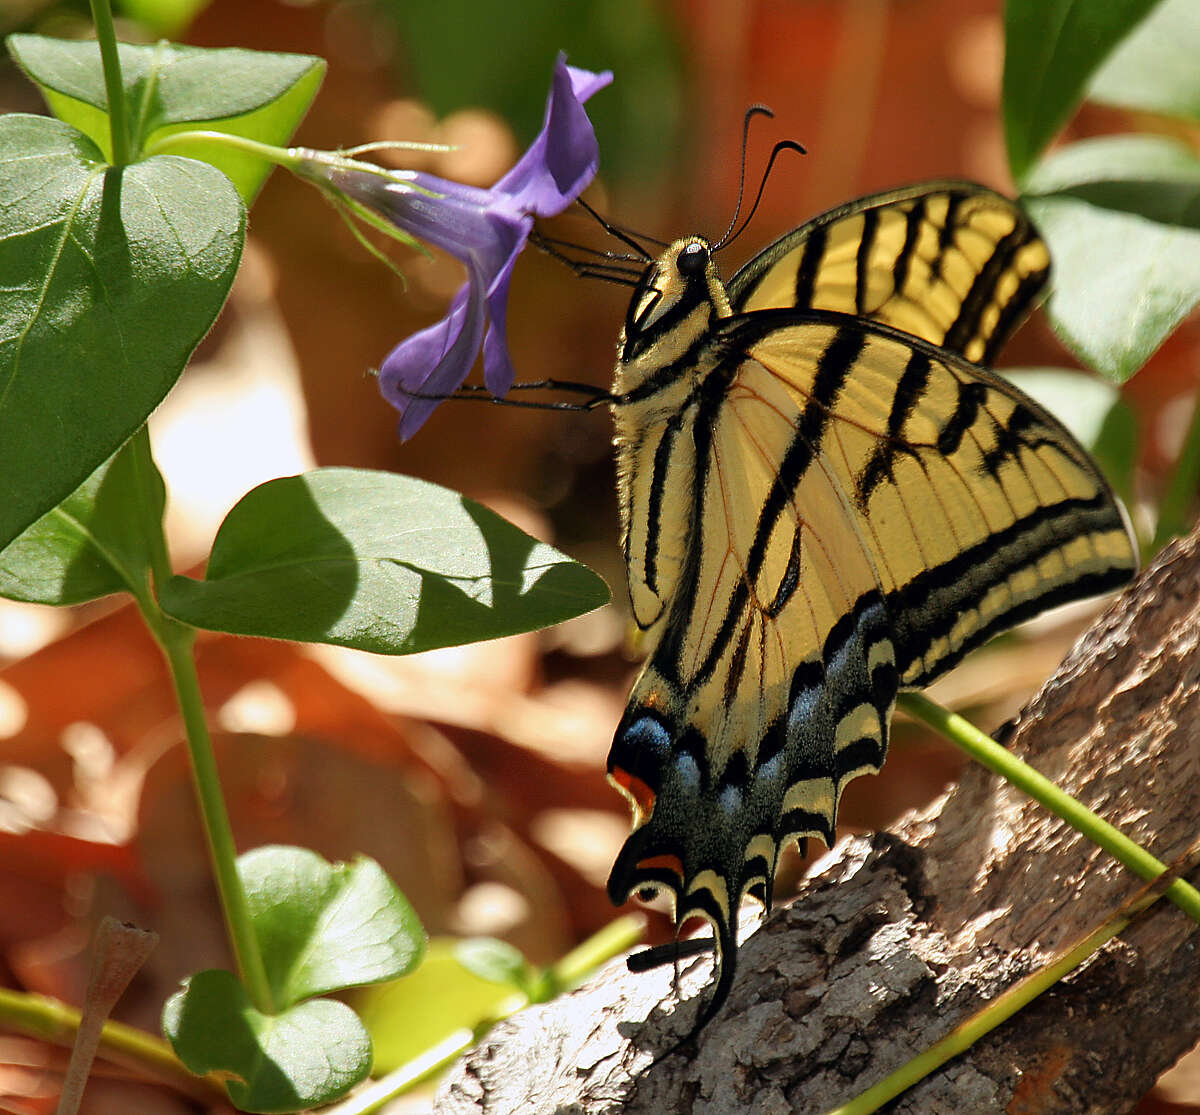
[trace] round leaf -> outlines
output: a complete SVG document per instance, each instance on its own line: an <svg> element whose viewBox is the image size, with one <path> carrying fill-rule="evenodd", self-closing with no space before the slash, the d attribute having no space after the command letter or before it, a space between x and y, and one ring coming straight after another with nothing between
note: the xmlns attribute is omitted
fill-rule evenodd
<svg viewBox="0 0 1200 1115"><path fill-rule="evenodd" d="M163 1030L186 1067L195 1074L222 1073L231 1100L242 1111L267 1113L300 1111L336 1100L369 1074L372 1057L371 1040L355 1013L343 1003L325 999L311 1000L272 1016L255 1011L238 979L228 971L208 970L188 978L182 990L167 1000L163 1013Z"/></svg>
<svg viewBox="0 0 1200 1115"><path fill-rule="evenodd" d="M352 864L331 864L307 849L269 845L239 856L238 868L276 1004L287 1006L309 997L352 986L392 979L407 973L418 964L425 948L425 934L413 909L375 861L361 856Z"/></svg>
<svg viewBox="0 0 1200 1115"><path fill-rule="evenodd" d="M164 156L118 169L108 168L90 140L58 120L16 114L0 117L0 268L6 292L0 311L0 548L72 493L142 425L179 376L190 355L217 316L232 283L244 239L244 208L225 175L195 160Z"/></svg>
<svg viewBox="0 0 1200 1115"><path fill-rule="evenodd" d="M250 635L344 645L386 654L404 654L535 630L593 609L608 601L607 588L598 576L462 495L430 483L382 472L329 468L266 483L247 494L229 513L218 532L204 582L176 576L161 588L160 602L167 613L194 626Z"/></svg>

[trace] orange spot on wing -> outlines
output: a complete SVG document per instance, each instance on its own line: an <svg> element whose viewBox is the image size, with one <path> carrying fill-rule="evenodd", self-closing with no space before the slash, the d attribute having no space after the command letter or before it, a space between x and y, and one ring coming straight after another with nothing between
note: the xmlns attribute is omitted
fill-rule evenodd
<svg viewBox="0 0 1200 1115"><path fill-rule="evenodd" d="M637 871L666 869L682 878L683 874L683 865L678 856L671 854L662 854L641 860L636 866Z"/></svg>
<svg viewBox="0 0 1200 1115"><path fill-rule="evenodd" d="M640 814L644 818L650 815L655 804L656 796L653 790L643 781L619 767L614 767L609 775L615 784L631 798Z"/></svg>

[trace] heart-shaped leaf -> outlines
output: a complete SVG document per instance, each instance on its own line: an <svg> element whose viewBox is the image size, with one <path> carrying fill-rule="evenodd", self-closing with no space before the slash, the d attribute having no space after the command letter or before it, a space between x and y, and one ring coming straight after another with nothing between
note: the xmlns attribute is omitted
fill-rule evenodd
<svg viewBox="0 0 1200 1115"><path fill-rule="evenodd" d="M212 166L168 155L118 169L107 167L93 142L66 124L48 118L15 114L0 117L0 269L6 294L0 301L0 544L1 548L72 493L143 424L177 379L196 345L209 329L227 296L243 245L245 210L227 178Z"/></svg>
<svg viewBox="0 0 1200 1115"><path fill-rule="evenodd" d="M161 521L166 501L163 480L148 452L141 453L137 435L100 467L84 484L0 551L0 597L53 605L75 604L120 591L148 591L154 540L147 536L146 526Z"/></svg>
<svg viewBox="0 0 1200 1115"><path fill-rule="evenodd" d="M1200 160L1184 145L1156 136L1119 136L1086 141L1060 149L1043 160L1028 181L1024 203L1048 243L1054 264L1053 287L1047 307L1054 330L1084 361L1119 383L1131 377L1200 301Z"/></svg>
<svg viewBox="0 0 1200 1115"><path fill-rule="evenodd" d="M221 1073L232 1102L241 1110L260 1113L297 1112L334 1101L369 1074L372 1057L371 1040L355 1013L343 1003L326 999L309 1000L277 1014L263 1015L252 1006L242 985L231 972L210 969L188 978L181 990L167 1000L163 1010L162 1028L183 1063L195 1074Z"/></svg>
<svg viewBox="0 0 1200 1115"><path fill-rule="evenodd" d="M423 481L382 472L329 468L266 483L251 491L229 512L217 535L204 582L176 576L160 588L160 602L166 613L194 626L242 634L344 645L381 653L403 654L535 630L593 609L608 601L607 587L594 573L460 494Z"/></svg>
<svg viewBox="0 0 1200 1115"><path fill-rule="evenodd" d="M314 56L251 51L237 48L210 49L160 42L151 46L117 44L134 156L141 157L167 136L197 128L228 133L275 145L286 143L315 96L326 68L323 60ZM54 115L82 130L111 159L110 134L104 77L97 43L56 39L34 35L13 35L7 40L11 55L41 89ZM199 140L172 146L173 153L195 157L220 168L234 183L248 206L272 167L262 159L220 144Z"/></svg>
<svg viewBox="0 0 1200 1115"><path fill-rule="evenodd" d="M285 1007L307 998L343 988L397 978L418 965L426 943L425 933L411 906L375 861L361 856L352 864L331 864L308 849L268 845L239 856L238 868L276 1004Z"/></svg>

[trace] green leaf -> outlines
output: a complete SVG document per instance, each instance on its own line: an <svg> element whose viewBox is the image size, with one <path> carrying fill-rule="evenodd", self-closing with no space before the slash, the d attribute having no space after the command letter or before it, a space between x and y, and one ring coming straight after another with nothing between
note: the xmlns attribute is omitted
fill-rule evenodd
<svg viewBox="0 0 1200 1115"><path fill-rule="evenodd" d="M238 857L238 868L276 1004L288 1006L313 996L358 985L397 978L417 966L424 951L426 936L411 906L375 861L361 856L352 864L331 864L305 848L266 845Z"/></svg>
<svg viewBox="0 0 1200 1115"><path fill-rule="evenodd" d="M167 613L194 626L242 634L343 645L388 654L404 654L534 630L591 610L608 601L607 587L595 574L460 494L423 481L382 472L329 468L266 483L247 494L229 513L218 532L204 582L177 576L161 588L160 602Z"/></svg>
<svg viewBox="0 0 1200 1115"><path fill-rule="evenodd" d="M1185 146L1159 137L1125 136L1085 141L1054 152L1038 166L1028 183L1024 203L1049 245L1054 267L1053 287L1047 307L1055 332L1087 363L1119 384L1136 372L1200 300L1200 160Z"/></svg>
<svg viewBox="0 0 1200 1115"><path fill-rule="evenodd" d="M1041 151L1065 123L1082 99L1088 80L1117 44L1147 15L1159 0L1007 0L1005 7L1005 30L1006 48L1003 81L1004 122L1010 167L1014 178L1020 183Z"/></svg>
<svg viewBox="0 0 1200 1115"><path fill-rule="evenodd" d="M1095 459L1114 490L1127 504L1131 503L1137 451L1137 424L1134 412L1113 384L1084 372L1061 368L1042 368L1030 369L1002 368L1003 375L1057 417Z"/></svg>
<svg viewBox="0 0 1200 1115"><path fill-rule="evenodd" d="M1162 0L1148 18L1129 35L1094 76L1087 95L1094 100L1129 108L1200 121L1200 7L1195 0Z"/></svg>
<svg viewBox="0 0 1200 1115"><path fill-rule="evenodd" d="M107 168L93 143L68 125L48 118L14 114L0 117L0 271L6 293L0 308L0 548L65 499L139 428L177 379L196 345L210 328L230 289L243 243L245 210L228 180L211 166L167 155L119 169Z"/></svg>
<svg viewBox="0 0 1200 1115"><path fill-rule="evenodd" d="M241 136L276 146L287 142L315 96L326 68L322 59L306 55L258 52L236 48L208 49L161 42L152 46L118 44L133 150L140 157L169 135L201 128ZM111 157L107 101L99 51L95 42L75 42L30 35L12 35L8 40L9 52L32 80L38 84L54 114L83 131L104 153L105 160ZM248 206L272 167L261 159L219 144L197 141L172 146L172 152L203 160L221 169L234 183Z"/></svg>
<svg viewBox="0 0 1200 1115"><path fill-rule="evenodd" d="M192 976L164 1005L162 1025L178 1056L193 1074L222 1073L231 1100L241 1110L251 1112L297 1112L334 1101L367 1076L373 1055L369 1036L352 1009L340 1002L326 999L311 1000L274 1015L264 1015L253 1008L242 985L231 972L210 969Z"/></svg>
<svg viewBox="0 0 1200 1115"><path fill-rule="evenodd" d="M421 967L401 980L366 988L353 994L353 1001L372 1038L375 1053L374 1071L377 1075L397 1069L457 1032L473 1029L519 1003L511 987L486 980L464 968L457 958L458 941L446 938L433 938Z"/></svg>
<svg viewBox="0 0 1200 1115"><path fill-rule="evenodd" d="M75 604L120 591L148 592L153 540L145 536L147 522L161 522L165 506L164 483L148 453L143 457L136 436L58 506L47 513L0 552L0 596L23 601L55 605Z"/></svg>

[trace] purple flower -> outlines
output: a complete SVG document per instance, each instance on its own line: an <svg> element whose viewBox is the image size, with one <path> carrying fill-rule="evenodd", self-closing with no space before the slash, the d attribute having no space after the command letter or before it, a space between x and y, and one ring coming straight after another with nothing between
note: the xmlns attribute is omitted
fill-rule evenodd
<svg viewBox="0 0 1200 1115"><path fill-rule="evenodd" d="M482 345L486 386L493 395L504 396L515 378L507 350L505 324L507 296L515 260L526 243L535 218L556 215L572 203L593 179L598 165L598 144L582 103L612 80L611 72L598 74L568 66L562 53L557 58L542 131L515 166L490 189L471 187L419 172L407 172L399 182L372 172L341 168L328 170L327 180L353 200L367 206L407 233L449 252L466 265L468 276L441 321L405 339L384 359L379 376L383 396L401 413L400 434L405 440L416 432L436 407L437 401L412 398L412 392L442 395L455 391L464 381Z"/></svg>

